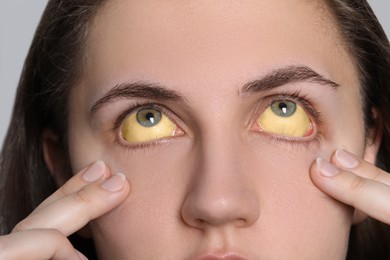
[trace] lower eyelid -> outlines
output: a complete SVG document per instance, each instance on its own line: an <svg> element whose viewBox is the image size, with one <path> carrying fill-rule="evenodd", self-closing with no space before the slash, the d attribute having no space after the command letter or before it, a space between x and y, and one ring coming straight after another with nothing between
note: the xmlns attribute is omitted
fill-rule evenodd
<svg viewBox="0 0 390 260"><path fill-rule="evenodd" d="M313 132L308 136L301 137L297 137L282 135L275 134L262 130L260 126L253 126L249 129L256 137L256 135L267 139L271 141L276 141L278 145L279 144L282 143L294 146L294 147L298 147L299 146L308 148L317 147L320 145L323 138L323 134L321 130L312 122L312 126Z"/></svg>
<svg viewBox="0 0 390 260"><path fill-rule="evenodd" d="M274 138L279 142L283 142L283 143L291 146L294 150L298 150L303 148L312 152L313 152L320 148L320 146L322 142L322 137L320 133L317 134L317 135L307 140L303 141L304 140L299 140L291 139L291 140L279 138Z"/></svg>

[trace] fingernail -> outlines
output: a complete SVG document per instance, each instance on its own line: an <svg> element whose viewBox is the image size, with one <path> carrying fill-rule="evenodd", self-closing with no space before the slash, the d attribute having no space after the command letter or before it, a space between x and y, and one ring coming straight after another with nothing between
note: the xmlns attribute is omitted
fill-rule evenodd
<svg viewBox="0 0 390 260"><path fill-rule="evenodd" d="M86 170L82 176L83 179L87 182L94 182L100 179L104 176L105 168L105 163L102 161L98 161L94 163Z"/></svg>
<svg viewBox="0 0 390 260"><path fill-rule="evenodd" d="M320 172L323 176L330 177L337 175L339 173L339 169L334 165L328 162L324 159L320 157L316 159L316 163Z"/></svg>
<svg viewBox="0 0 390 260"><path fill-rule="evenodd" d="M342 167L349 168L351 169L356 167L359 165L359 161L354 158L352 154L344 150L340 149L339 149L335 152L335 156L337 160Z"/></svg>
<svg viewBox="0 0 390 260"><path fill-rule="evenodd" d="M111 192L115 192L121 190L123 187L125 179L126 179L124 174L122 173L117 173L103 183L101 186L104 189Z"/></svg>

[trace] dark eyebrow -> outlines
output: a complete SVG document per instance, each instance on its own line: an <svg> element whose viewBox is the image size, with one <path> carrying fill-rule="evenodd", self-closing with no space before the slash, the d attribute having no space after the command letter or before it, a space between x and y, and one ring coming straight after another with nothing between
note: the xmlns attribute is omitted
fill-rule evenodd
<svg viewBox="0 0 390 260"><path fill-rule="evenodd" d="M91 112L94 113L103 106L109 103L119 99L130 98L144 98L157 100L172 101L179 101L184 102L186 99L180 94L176 91L167 89L167 88L158 84L152 83L143 82L139 81L139 82L128 83L124 83L117 85L101 98L95 102L91 109Z"/></svg>
<svg viewBox="0 0 390 260"><path fill-rule="evenodd" d="M253 94L258 92L270 90L284 85L299 82L312 82L317 84L330 86L331 88L336 89L340 85L331 80L326 78L307 66L288 66L273 70L268 74L261 78L250 82L244 85L241 90L239 94Z"/></svg>
<svg viewBox="0 0 390 260"><path fill-rule="evenodd" d="M259 79L246 83L241 89L240 94L252 94L273 89L288 84L305 81L312 82L322 85L327 85L334 89L338 88L340 85L331 80L326 78L307 66L288 66L273 70L268 74ZM151 83L139 81L130 83L128 82L117 85L109 91L101 98L95 102L91 109L91 113L96 113L100 108L109 103L119 99L130 98L142 98L167 101L179 101L185 103L187 102L186 98L178 92L156 83Z"/></svg>

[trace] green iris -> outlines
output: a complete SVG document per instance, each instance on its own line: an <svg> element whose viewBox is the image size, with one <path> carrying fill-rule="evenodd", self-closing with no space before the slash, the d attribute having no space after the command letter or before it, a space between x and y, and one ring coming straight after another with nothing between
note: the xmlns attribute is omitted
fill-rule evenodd
<svg viewBox="0 0 390 260"><path fill-rule="evenodd" d="M161 120L162 119L162 115L160 111L150 108L146 108L138 111L136 116L137 122L141 125L145 127L153 127L157 125Z"/></svg>
<svg viewBox="0 0 390 260"><path fill-rule="evenodd" d="M292 116L295 112L297 107L295 103L290 101L285 100L283 101L277 101L272 103L271 106L271 110L277 115L283 117L288 117Z"/></svg>

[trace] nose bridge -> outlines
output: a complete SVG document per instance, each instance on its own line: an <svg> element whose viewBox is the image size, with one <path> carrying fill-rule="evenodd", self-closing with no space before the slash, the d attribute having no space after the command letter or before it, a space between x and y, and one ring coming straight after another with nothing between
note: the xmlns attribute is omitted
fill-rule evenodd
<svg viewBox="0 0 390 260"><path fill-rule="evenodd" d="M200 141L200 149L201 167L200 174L210 177L220 175L217 173L223 174L225 178L231 177L235 177L233 172L236 172L236 168L239 168L239 162L238 153L240 149L239 139L238 134L230 128L224 128L220 127L222 128L212 130L207 132L207 134L203 135ZM214 174L209 174L212 172Z"/></svg>
<svg viewBox="0 0 390 260"><path fill-rule="evenodd" d="M241 160L240 151L243 147L239 139L239 134L231 129L216 128L203 134L196 146L198 162L190 190L184 203L182 212L184 220L190 225L200 228L212 227L229 225L242 226L250 225L258 218L259 210L257 197L253 189L249 185L249 181L245 178L245 174L240 170Z"/></svg>

